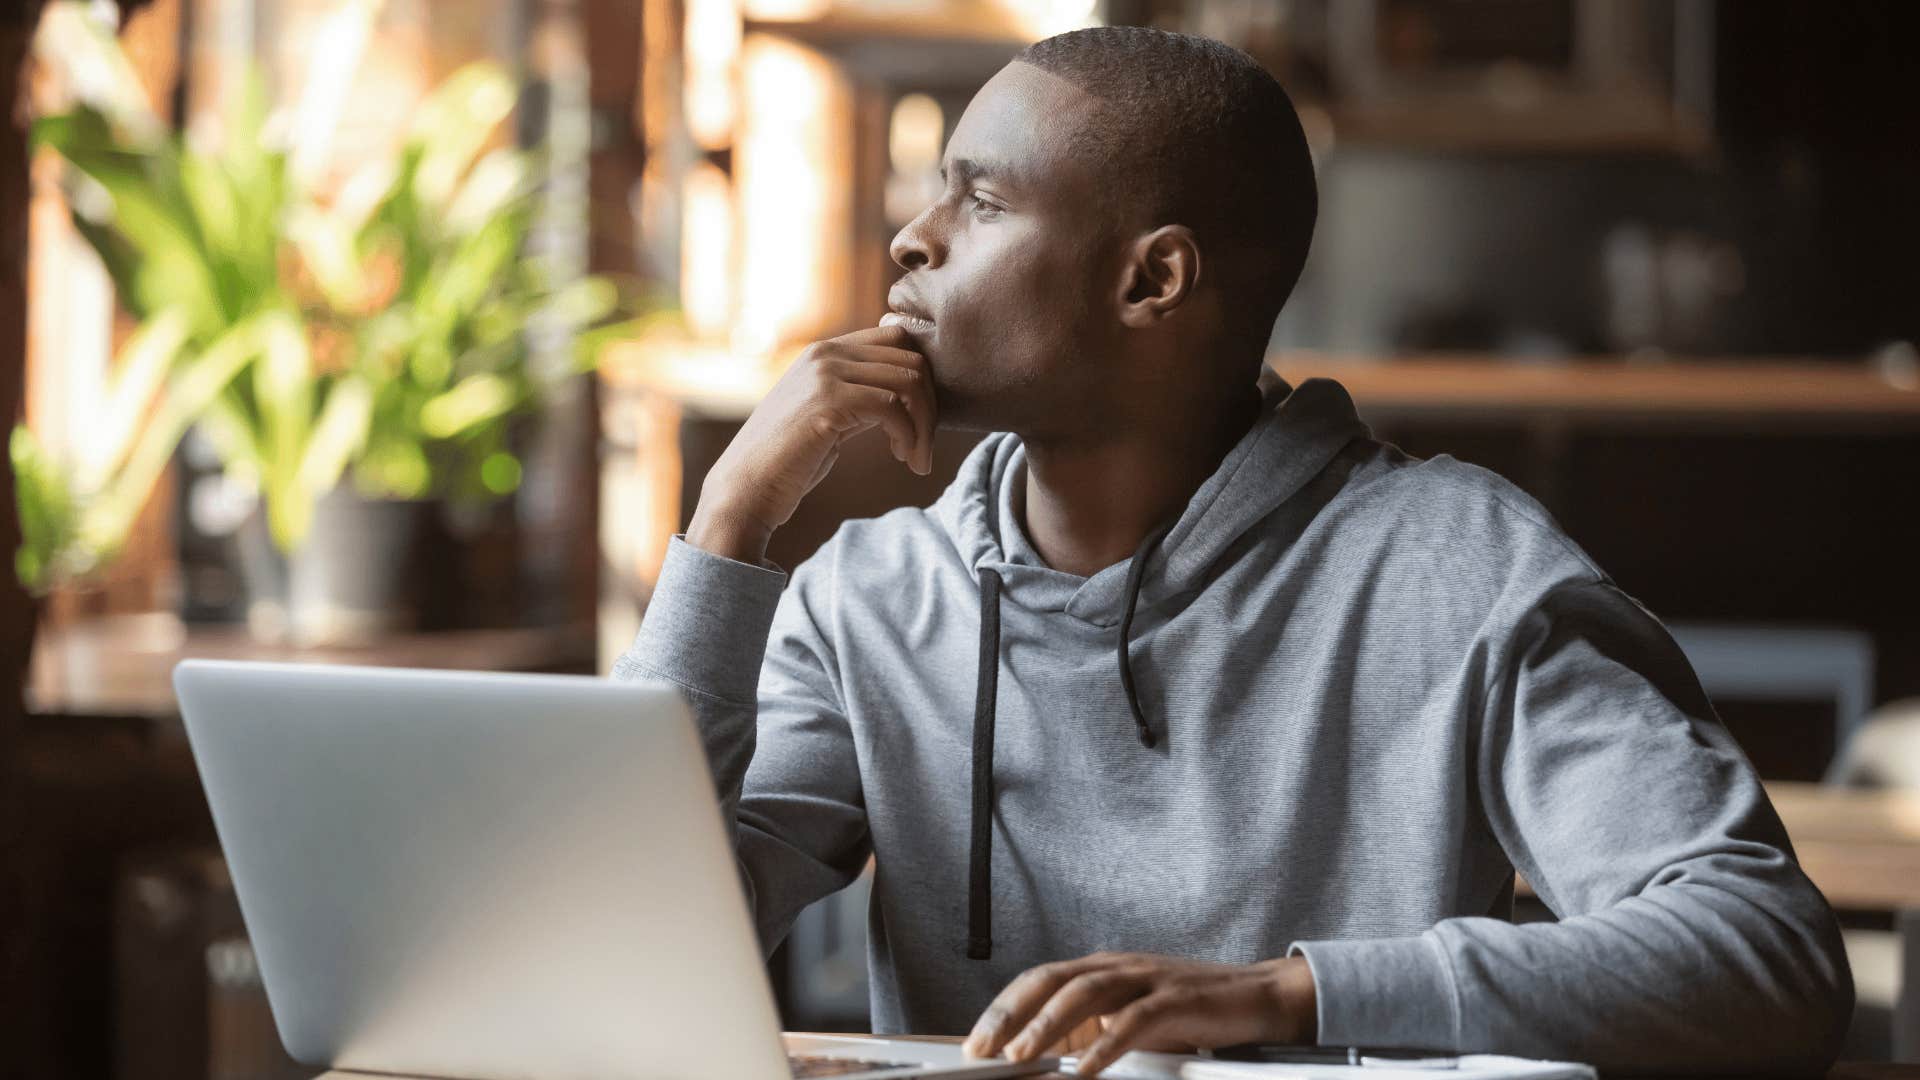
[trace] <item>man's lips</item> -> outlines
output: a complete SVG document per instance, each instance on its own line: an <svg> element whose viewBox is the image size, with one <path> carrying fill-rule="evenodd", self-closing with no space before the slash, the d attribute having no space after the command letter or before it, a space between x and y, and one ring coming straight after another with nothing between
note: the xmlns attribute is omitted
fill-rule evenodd
<svg viewBox="0 0 1920 1080"><path fill-rule="evenodd" d="M891 310L880 319L881 326L897 325L914 334L928 334L934 330L934 322L915 298L897 286L889 294L889 306Z"/></svg>
<svg viewBox="0 0 1920 1080"><path fill-rule="evenodd" d="M880 326L899 326L913 334L927 334L932 332L934 325L931 320L895 311L889 311L878 320Z"/></svg>

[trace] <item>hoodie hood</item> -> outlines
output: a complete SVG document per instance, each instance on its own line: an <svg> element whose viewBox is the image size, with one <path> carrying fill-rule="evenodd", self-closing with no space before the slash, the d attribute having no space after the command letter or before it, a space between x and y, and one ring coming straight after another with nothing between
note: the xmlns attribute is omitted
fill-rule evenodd
<svg viewBox="0 0 1920 1080"><path fill-rule="evenodd" d="M1197 587L1233 543L1317 476L1353 438L1370 436L1345 389L1334 380L1312 377L1295 389L1267 369L1260 382L1263 404L1259 417L1196 492L1161 540L1148 551L1139 579L1139 605L1146 609ZM963 464L957 481L932 509L977 579L984 568L999 575L1003 596L1032 611L1060 611L1098 627L1114 626L1124 617L1132 559L1083 577L1049 568L1026 538L1015 512L1026 481L1026 450L1018 436L997 432L977 445Z"/></svg>

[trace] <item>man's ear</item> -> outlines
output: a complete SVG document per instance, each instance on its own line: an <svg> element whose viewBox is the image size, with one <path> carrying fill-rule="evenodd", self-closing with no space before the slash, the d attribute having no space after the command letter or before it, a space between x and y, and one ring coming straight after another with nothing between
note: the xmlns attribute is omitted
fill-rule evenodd
<svg viewBox="0 0 1920 1080"><path fill-rule="evenodd" d="M1166 318L1191 298L1200 278L1201 258L1199 247L1191 230L1183 225L1167 225L1143 234L1133 242L1124 265L1119 300L1121 321L1130 328L1148 328Z"/></svg>

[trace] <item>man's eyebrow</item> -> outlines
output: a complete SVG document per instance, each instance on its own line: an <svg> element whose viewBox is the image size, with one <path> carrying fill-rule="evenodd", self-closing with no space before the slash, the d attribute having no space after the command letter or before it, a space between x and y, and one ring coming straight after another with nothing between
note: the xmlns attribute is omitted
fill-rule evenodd
<svg viewBox="0 0 1920 1080"><path fill-rule="evenodd" d="M979 159L957 158L941 166L940 175L943 182L948 181L950 173L964 184L983 179L998 180L1005 183L1017 184L1019 179L1016 171L1002 163Z"/></svg>

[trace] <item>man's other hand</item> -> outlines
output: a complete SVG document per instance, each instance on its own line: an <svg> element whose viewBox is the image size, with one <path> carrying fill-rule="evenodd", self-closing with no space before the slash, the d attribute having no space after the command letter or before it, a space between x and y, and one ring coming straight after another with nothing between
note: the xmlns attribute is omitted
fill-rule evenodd
<svg viewBox="0 0 1920 1080"><path fill-rule="evenodd" d="M759 562L773 531L788 521L802 500L831 470L843 442L873 427L883 428L895 457L923 476L931 472L936 411L929 367L906 330L889 324L808 345L759 404L707 476L686 540L695 546L740 561Z"/></svg>
<svg viewBox="0 0 1920 1080"><path fill-rule="evenodd" d="M967 1053L981 1058L998 1054L1020 1062L1039 1056L1088 1019L1098 1017L1103 1032L1080 1056L1079 1073L1094 1076L1130 1049L1185 1051L1250 1042L1312 1043L1316 1034L1316 1000L1312 976L1304 957L1291 957L1247 965L1214 964L1151 954L1103 953L1032 968L1011 982L984 1012L963 1046Z"/></svg>

